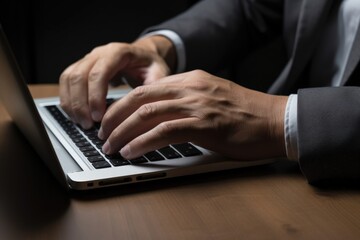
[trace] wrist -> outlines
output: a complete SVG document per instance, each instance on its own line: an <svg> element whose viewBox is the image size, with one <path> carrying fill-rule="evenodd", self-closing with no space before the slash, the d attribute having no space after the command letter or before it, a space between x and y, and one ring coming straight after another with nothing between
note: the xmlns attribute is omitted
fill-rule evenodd
<svg viewBox="0 0 360 240"><path fill-rule="evenodd" d="M271 113L270 114L272 115L269 128L270 130L270 138L274 145L273 146L275 151L275 155L279 157L286 157L285 133L284 128L285 111L288 98L287 96L273 96L272 107L269 109L271 109Z"/></svg>
<svg viewBox="0 0 360 240"><path fill-rule="evenodd" d="M147 36L139 39L133 43L133 44L137 46L153 52L162 58L166 63L171 72L175 72L176 60L176 51L172 41L165 37L160 35L154 35L150 36Z"/></svg>

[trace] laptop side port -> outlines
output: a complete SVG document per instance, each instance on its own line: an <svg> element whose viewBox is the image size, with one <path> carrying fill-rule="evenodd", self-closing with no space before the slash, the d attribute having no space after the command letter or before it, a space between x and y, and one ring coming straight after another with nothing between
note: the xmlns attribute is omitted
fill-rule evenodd
<svg viewBox="0 0 360 240"><path fill-rule="evenodd" d="M99 186L103 186L114 185L128 183L132 181L132 178L128 177L124 178L120 178L105 180L99 181Z"/></svg>

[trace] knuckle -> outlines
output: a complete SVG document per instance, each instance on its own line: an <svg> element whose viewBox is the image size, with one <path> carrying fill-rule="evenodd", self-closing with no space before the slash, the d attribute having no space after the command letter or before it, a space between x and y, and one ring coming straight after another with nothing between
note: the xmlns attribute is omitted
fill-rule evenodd
<svg viewBox="0 0 360 240"><path fill-rule="evenodd" d="M85 74L81 71L73 71L70 75L69 73L68 79L71 85L76 85L80 83L81 83L86 80L86 78Z"/></svg>
<svg viewBox="0 0 360 240"><path fill-rule="evenodd" d="M141 98L145 95L147 91L145 86L140 86L136 87L131 93L131 97L134 99L138 99Z"/></svg>
<svg viewBox="0 0 360 240"><path fill-rule="evenodd" d="M202 70L198 69L196 69L191 71L190 70L190 74L195 75L202 75L206 74L206 72Z"/></svg>
<svg viewBox="0 0 360 240"><path fill-rule="evenodd" d="M67 71L65 71L60 75L59 82L60 80L60 84L65 84L66 80L67 81L69 77L69 75Z"/></svg>
<svg viewBox="0 0 360 240"><path fill-rule="evenodd" d="M143 120L147 120L153 116L156 115L156 108L154 104L144 104L146 105L142 105L138 110L138 116Z"/></svg>
<svg viewBox="0 0 360 240"><path fill-rule="evenodd" d="M100 81L101 71L97 70L92 70L89 74L89 82L96 82Z"/></svg>
<svg viewBox="0 0 360 240"><path fill-rule="evenodd" d="M157 127L159 137L166 137L172 134L175 130L175 129L172 123L170 122L164 122L160 123Z"/></svg>
<svg viewBox="0 0 360 240"><path fill-rule="evenodd" d="M110 49L118 48L120 44L115 42L111 42L107 44L106 43L106 47Z"/></svg>
<svg viewBox="0 0 360 240"><path fill-rule="evenodd" d="M202 91L206 90L209 86L209 84L207 80L207 75L208 75L205 71L201 70L194 70L188 73L189 74L187 78L186 77L187 85L190 89L201 91Z"/></svg>
<svg viewBox="0 0 360 240"><path fill-rule="evenodd" d="M74 62L74 63L70 65L64 70L62 72L60 76L60 78L67 78L67 77L72 70L76 67L78 62Z"/></svg>
<svg viewBox="0 0 360 240"><path fill-rule="evenodd" d="M71 108L73 113L79 116L84 116L86 115L86 111L84 107L84 105L77 101L73 101L71 104Z"/></svg>
<svg viewBox="0 0 360 240"><path fill-rule="evenodd" d="M108 43L106 46L107 49L112 52L119 53L122 51L126 51L128 47L128 44L116 42L110 42L112 43Z"/></svg>
<svg viewBox="0 0 360 240"><path fill-rule="evenodd" d="M104 49L104 47L108 46L106 45L100 45L102 46L98 46L92 49L90 53L87 55L96 54Z"/></svg>
<svg viewBox="0 0 360 240"><path fill-rule="evenodd" d="M62 72L59 78L60 84L65 84L71 79L71 75L74 67L73 66L72 64L71 66L70 66Z"/></svg>
<svg viewBox="0 0 360 240"><path fill-rule="evenodd" d="M209 75L208 73L202 70L196 69L197 70L193 70L189 72L189 74L191 77L190 79L202 80L207 78Z"/></svg>
<svg viewBox="0 0 360 240"><path fill-rule="evenodd" d="M85 55L83 58L84 59L90 58L91 56L91 52L86 54Z"/></svg>

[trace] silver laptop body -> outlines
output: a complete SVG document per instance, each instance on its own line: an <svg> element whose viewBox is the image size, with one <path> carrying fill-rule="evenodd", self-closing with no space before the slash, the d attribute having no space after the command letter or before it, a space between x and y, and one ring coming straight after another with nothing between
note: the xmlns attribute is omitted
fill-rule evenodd
<svg viewBox="0 0 360 240"><path fill-rule="evenodd" d="M168 145L163 153L159 150L152 154L143 156L135 161L125 159L121 160L117 159L113 160L111 156L106 156L101 152L101 148L97 148L97 143L92 142L91 138L76 125L71 126L71 130L76 129L75 133L77 137L75 142L68 129L63 126L64 122L59 122L58 115L66 119L65 125L70 126L71 124L66 115L59 106L59 98L33 99L20 72L2 29L0 25L0 99L15 123L29 141L53 174L64 187L72 189L82 190L161 179L194 174L263 164L269 162L269 160L245 162L231 160L198 146L188 143L180 146ZM98 151L90 154L97 154L94 161L89 161L89 156L84 153L78 145L80 138L81 142L85 140L90 144L84 144ZM117 99L127 94L126 90L109 91L109 98ZM161 160L153 158L154 155L162 157Z"/></svg>

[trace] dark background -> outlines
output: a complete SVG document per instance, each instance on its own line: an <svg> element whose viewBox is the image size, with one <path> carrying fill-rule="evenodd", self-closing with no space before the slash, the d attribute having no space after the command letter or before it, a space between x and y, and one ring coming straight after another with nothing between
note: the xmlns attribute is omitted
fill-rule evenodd
<svg viewBox="0 0 360 240"><path fill-rule="evenodd" d="M125 42L133 41L145 28L159 23L182 12L197 1L191 0L154 0L150 1L142 0L123 1L97 0L64 0L49 1L41 0L35 1L1 0L0 13L0 21L12 47L25 78L28 83L56 83L62 71L69 65L83 56L97 46L116 41Z"/></svg>

